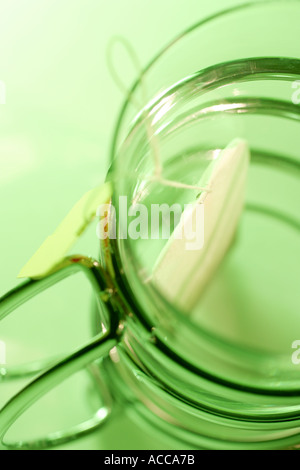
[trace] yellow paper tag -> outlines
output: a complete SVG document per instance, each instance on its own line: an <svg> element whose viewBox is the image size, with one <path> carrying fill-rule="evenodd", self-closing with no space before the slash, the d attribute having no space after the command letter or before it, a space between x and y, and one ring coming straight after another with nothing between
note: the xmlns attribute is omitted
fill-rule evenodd
<svg viewBox="0 0 300 470"><path fill-rule="evenodd" d="M110 183L105 183L100 186L93 189L88 192L79 200L61 223L53 234L47 238L38 250L24 267L20 271L18 278L39 278L44 276L52 270L55 266L61 262L68 252L96 215L96 212L99 205L107 203L111 197L112 189Z"/></svg>

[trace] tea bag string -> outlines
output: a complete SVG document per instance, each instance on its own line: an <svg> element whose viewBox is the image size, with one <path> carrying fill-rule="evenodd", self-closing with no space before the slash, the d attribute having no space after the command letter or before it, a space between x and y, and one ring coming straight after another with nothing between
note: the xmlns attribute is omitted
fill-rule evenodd
<svg viewBox="0 0 300 470"><path fill-rule="evenodd" d="M209 187L200 187L196 185L191 185L180 182L167 179L163 177L163 166L161 160L158 139L151 124L149 116L145 108L147 101L147 93L145 79L139 59L132 45L124 38L120 36L114 36L110 41L107 48L107 62L109 71L111 76L121 92L125 94L130 102L134 105L139 113L140 109L144 117L148 141L154 164L154 174L146 179L151 182L157 182L163 185L183 189L193 189L205 192L210 192ZM123 47L124 51L128 56L137 74L139 83L141 88L142 98L141 104L134 95L129 90L121 78L117 68L114 64L114 55L115 49L118 44Z"/></svg>

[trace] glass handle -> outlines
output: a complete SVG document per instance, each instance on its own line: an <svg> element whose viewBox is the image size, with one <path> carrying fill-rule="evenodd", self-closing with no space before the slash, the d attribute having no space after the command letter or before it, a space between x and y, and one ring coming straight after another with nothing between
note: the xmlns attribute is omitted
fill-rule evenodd
<svg viewBox="0 0 300 470"><path fill-rule="evenodd" d="M111 337L110 332L95 338L82 348L56 364L41 375L10 400L0 412L0 450L17 449L21 450L30 449L43 449L64 444L72 440L77 439L94 431L107 422L112 413L113 406L104 406L98 410L90 420L80 424L70 429L56 432L33 442L25 441L10 443L5 442L5 436L8 430L20 416L34 403L53 388L66 379L98 359L107 356L110 350L117 345L117 340Z"/></svg>
<svg viewBox="0 0 300 470"><path fill-rule="evenodd" d="M92 418L69 429L57 432L37 440L31 441L22 440L10 443L5 440L6 433L19 417L39 399L69 377L87 367L95 361L108 356L110 350L118 344L120 332L118 334L119 319L115 309L113 309L109 329L94 337L84 345L69 355L56 361L52 360L22 367L12 370L7 369L2 378L8 378L24 377L30 373L43 372L10 400L0 411L0 450L15 449L43 449L64 444L94 431L103 425L112 414L113 406L112 401L98 409ZM0 301L0 321L7 316L16 308L37 294L77 271L82 270L88 276L94 287L101 294L107 289L111 289L111 280L97 261L81 256L73 257L66 259L50 273L42 279L36 280L30 280L7 294Z"/></svg>

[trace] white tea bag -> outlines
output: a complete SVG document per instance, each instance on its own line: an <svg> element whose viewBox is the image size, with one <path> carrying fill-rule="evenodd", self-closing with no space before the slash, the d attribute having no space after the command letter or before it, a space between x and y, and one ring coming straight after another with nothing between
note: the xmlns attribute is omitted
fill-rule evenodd
<svg viewBox="0 0 300 470"><path fill-rule="evenodd" d="M236 139L227 146L209 166L199 182L199 186L208 188L208 192L202 192L192 206L183 212L179 223L161 253L155 265L151 279L168 298L179 307L188 311L192 309L199 299L205 287L227 252L234 237L244 202L246 181L250 156L247 141ZM188 239L186 235L195 234L195 239ZM185 230L188 226L190 230Z"/></svg>

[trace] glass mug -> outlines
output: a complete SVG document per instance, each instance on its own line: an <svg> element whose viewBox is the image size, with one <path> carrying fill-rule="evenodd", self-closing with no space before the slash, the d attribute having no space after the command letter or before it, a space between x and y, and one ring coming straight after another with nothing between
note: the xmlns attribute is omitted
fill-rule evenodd
<svg viewBox="0 0 300 470"><path fill-rule="evenodd" d="M36 374L35 378L3 407L0 414L1 448L38 449L62 444L94 431L109 421L123 407L128 408L134 421L154 435L168 436L171 448L208 449L270 449L295 448L299 445L300 383L298 361L292 360L300 322L299 265L296 257L300 247L299 234L300 161L299 144L300 103L298 89L300 77L299 41L300 2L295 0L252 3L222 12L191 27L161 51L143 72L143 82L137 81L123 107L116 127L111 154L112 162L107 179L113 182L112 202L118 216L120 195L148 204L191 198L191 190L166 187L154 181L145 186L145 182L155 169L150 156L149 136L146 131L149 122L158 141L164 177L193 186L214 155L236 137L246 138L250 148L251 158L245 206L237 234L229 251L194 309L186 312L166 297L163 287L147 280L162 246L161 241L116 238L101 247L100 262L80 255L67 258L44 279L30 280L1 299L0 314L1 320L30 298L79 271L85 274L95 294L96 302L92 311L94 338L64 357L10 369L2 367L2 381ZM9 439L9 429L30 406L59 384L84 368L96 379L95 389L102 400L92 418L68 429L35 439ZM137 110L143 86L147 91L148 99L143 109Z"/></svg>

